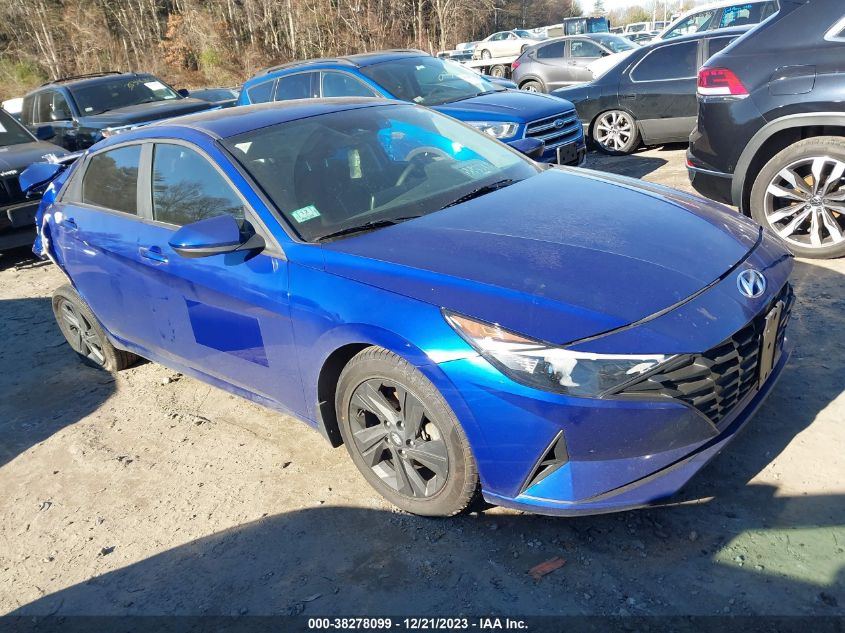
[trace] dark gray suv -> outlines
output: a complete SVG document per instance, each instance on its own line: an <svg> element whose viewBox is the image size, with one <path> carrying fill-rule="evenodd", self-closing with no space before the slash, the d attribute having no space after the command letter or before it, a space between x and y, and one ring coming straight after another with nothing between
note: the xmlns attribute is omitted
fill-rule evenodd
<svg viewBox="0 0 845 633"><path fill-rule="evenodd" d="M521 89L533 92L547 92L570 85L592 81L594 77L588 66L593 62L603 57L640 48L628 38L612 34L600 33L561 37L547 41L528 48L512 65L512 79Z"/></svg>

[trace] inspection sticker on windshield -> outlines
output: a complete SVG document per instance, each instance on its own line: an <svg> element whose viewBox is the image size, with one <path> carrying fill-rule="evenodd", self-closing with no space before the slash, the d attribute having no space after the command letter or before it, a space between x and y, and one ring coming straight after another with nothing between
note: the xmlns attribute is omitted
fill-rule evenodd
<svg viewBox="0 0 845 633"><path fill-rule="evenodd" d="M157 81L150 81L143 84L151 90L155 91L160 90L164 90L165 86L161 82Z"/></svg>
<svg viewBox="0 0 845 633"><path fill-rule="evenodd" d="M302 223L311 220L320 216L320 213L314 205L309 205L291 212L292 217L299 223Z"/></svg>

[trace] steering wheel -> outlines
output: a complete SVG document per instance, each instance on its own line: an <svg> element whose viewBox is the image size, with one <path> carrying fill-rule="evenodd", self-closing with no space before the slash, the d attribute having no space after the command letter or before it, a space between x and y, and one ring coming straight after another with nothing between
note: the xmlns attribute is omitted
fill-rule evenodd
<svg viewBox="0 0 845 633"><path fill-rule="evenodd" d="M421 148L411 152L406 159L409 163L403 170L393 185L397 187L403 184L411 173L429 163L446 158L447 154L441 150L434 148Z"/></svg>

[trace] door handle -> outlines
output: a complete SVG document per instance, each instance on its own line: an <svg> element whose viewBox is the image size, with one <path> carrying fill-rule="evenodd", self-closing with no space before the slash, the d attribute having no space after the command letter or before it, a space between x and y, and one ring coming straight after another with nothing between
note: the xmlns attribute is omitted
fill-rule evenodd
<svg viewBox="0 0 845 633"><path fill-rule="evenodd" d="M150 247L140 247L139 252L140 256L158 263L167 263L168 259L158 246L152 246Z"/></svg>
<svg viewBox="0 0 845 633"><path fill-rule="evenodd" d="M73 218L66 217L62 219L60 223L62 227L70 231L78 231L78 226Z"/></svg>
<svg viewBox="0 0 845 633"><path fill-rule="evenodd" d="M637 96L636 94L622 94L621 96L620 94L620 99L625 100L636 100Z"/></svg>

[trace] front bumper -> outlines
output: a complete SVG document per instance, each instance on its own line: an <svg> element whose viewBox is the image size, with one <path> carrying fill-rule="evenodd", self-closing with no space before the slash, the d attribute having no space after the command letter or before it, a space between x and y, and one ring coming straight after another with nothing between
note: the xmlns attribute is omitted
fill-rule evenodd
<svg viewBox="0 0 845 633"><path fill-rule="evenodd" d="M32 244L35 237L35 217L40 200L30 200L25 202L11 205L0 208L0 251Z"/></svg>
<svg viewBox="0 0 845 633"><path fill-rule="evenodd" d="M452 404L461 419L469 414L475 423L464 424L478 464L484 496L491 503L544 514L560 515L601 513L653 505L672 495L737 435L769 393L787 361L790 349L785 320L779 337L780 353L768 378L758 387L758 357L751 368L748 359L759 352L762 338L747 342L749 328L759 333L758 326L775 305L791 295L786 285L793 259L765 234L752 254L707 291L659 317L592 342L590 352L607 353L644 353L649 349L677 355L678 364L659 372L660 378L673 381L669 388L687 395L660 397L652 392L602 398L575 398L522 386L509 379L479 356L444 362L438 365L456 390L443 392L449 401L460 393L461 401ZM765 273L771 289L758 299L746 300L737 291L736 274L750 267ZM695 366L712 372L710 387L718 400L715 408L696 371L682 379L676 372L686 358L695 359ZM731 359L738 373L725 364L724 345L736 342L736 359ZM735 377L736 391L726 390Z"/></svg>

